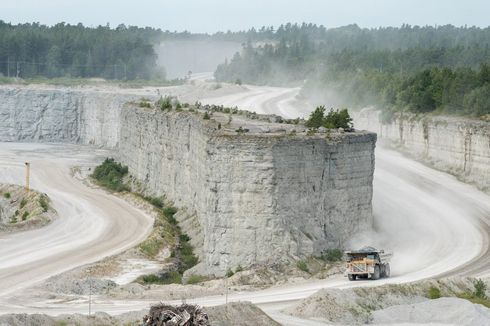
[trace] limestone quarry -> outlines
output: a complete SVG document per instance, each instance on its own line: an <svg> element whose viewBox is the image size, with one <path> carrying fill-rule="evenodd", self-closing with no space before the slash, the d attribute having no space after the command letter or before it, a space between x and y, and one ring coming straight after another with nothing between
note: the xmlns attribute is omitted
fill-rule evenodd
<svg viewBox="0 0 490 326"><path fill-rule="evenodd" d="M385 323L392 318L408 323L422 320L403 313L410 310L419 311L424 320L450 325L450 319L429 319L427 309L440 312L453 309L471 320L488 321L487 309L456 299L427 301L425 287L414 295L397 294L397 286L372 290L372 281L350 282L341 275L341 266L316 269L313 259L325 248L355 247L370 244L395 251L391 278L376 281L376 285L405 283L445 275L485 276L488 272L488 227L485 212L490 211L488 196L444 174L380 146L376 148L376 172L373 176L376 135L371 132L311 131L293 121L282 121L278 116L249 113L232 108L235 102L250 105L260 113L272 114L279 103L288 103L281 108L292 117L300 115L289 106L297 90L226 85L217 89L213 83L190 83L179 87L131 89L104 87L0 86L0 141L8 141L0 147L1 182L22 184L24 178L23 161L32 160L34 188L49 195L61 218L34 233L20 233L17 238L1 235L2 274L0 278L0 313L86 314L92 294L92 311L103 311L115 315L130 311L141 311L117 318L98 313L94 318L102 322L118 324L139 320L156 300L177 306L183 302L209 307L229 302L250 301L276 321L284 325L364 322ZM190 236L200 263L186 273L187 277L206 275L222 276L230 270L246 269L231 276L194 284L146 285L132 282L143 273L158 273L166 261L150 261L137 252L138 245L150 234L155 216L150 203L130 193L115 195L91 184L86 179L92 168L107 157L111 157L128 166L132 181L144 195L164 198L180 209L175 216L184 232ZM90 319L77 315L58 317L16 314L3 317L0 323L55 323L73 320L90 324ZM166 93L189 102L218 103L232 106L230 111L203 105L162 110L153 103ZM266 324L273 323L252 306L232 315L228 308L213 318L225 324L254 317ZM385 293L388 301L374 311L370 305L376 295ZM27 261L16 253L24 251L37 259L25 269L17 266ZM307 261L306 270L301 270L296 263L279 266L295 260ZM357 120L356 128L373 130ZM457 291L474 291L466 280L469 285ZM356 238L360 230L373 231ZM356 287L356 291L335 289ZM345 307L358 309L356 315Z"/></svg>
<svg viewBox="0 0 490 326"><path fill-rule="evenodd" d="M211 120L204 119L202 113L188 110L165 112L155 108L139 107L140 94L125 94L72 89L36 90L19 87L2 87L0 109L0 141L60 142L89 144L110 149L128 167L131 174L144 185L145 191L153 195L164 196L192 216L194 223L183 224L193 236L200 258L200 264L193 269L198 274L224 275L227 269L259 263L284 262L319 254L326 248L342 248L352 235L361 230L369 229L372 224L371 205L376 135L368 132L340 133L309 135L303 127L211 111Z"/></svg>

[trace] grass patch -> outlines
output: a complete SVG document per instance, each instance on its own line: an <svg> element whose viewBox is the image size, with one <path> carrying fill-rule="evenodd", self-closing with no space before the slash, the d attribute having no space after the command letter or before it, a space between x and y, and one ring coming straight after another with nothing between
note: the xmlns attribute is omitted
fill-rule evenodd
<svg viewBox="0 0 490 326"><path fill-rule="evenodd" d="M195 284L204 282L209 280L210 279L206 276L200 275L190 275L186 283L187 284Z"/></svg>
<svg viewBox="0 0 490 326"><path fill-rule="evenodd" d="M27 220L28 216L29 216L29 212L27 211L25 211L22 216L22 220L24 221Z"/></svg>
<svg viewBox="0 0 490 326"><path fill-rule="evenodd" d="M321 256L321 259L325 261L332 262L334 262L341 261L343 257L343 252L339 249L330 249L325 251L324 251Z"/></svg>
<svg viewBox="0 0 490 326"><path fill-rule="evenodd" d="M100 165L95 168L92 177L96 180L98 184L117 192L125 191L129 190L128 186L124 184L123 178L128 174L128 167L115 162L113 158L106 158L104 162Z"/></svg>
<svg viewBox="0 0 490 326"><path fill-rule="evenodd" d="M150 284L181 284L182 282L182 275L176 271L171 271L169 272L160 274L160 275L153 274L143 275L139 277L136 281L137 283L145 285Z"/></svg>
<svg viewBox="0 0 490 326"><path fill-rule="evenodd" d="M194 266L198 263L198 258L194 255L193 250L193 246L189 243L190 239L187 235L181 234L179 237L179 245L177 248L177 252L176 257L180 260L179 272L183 273L186 270Z"/></svg>
<svg viewBox="0 0 490 326"><path fill-rule="evenodd" d="M190 237L185 234L183 234L174 215L178 212L175 207L165 204L164 198L160 197L150 197L137 194L151 204L159 212L154 222L153 230L149 237L139 245L139 250L149 258L154 258L160 253L163 248L168 247L172 249L171 257L177 261L176 270L171 273L178 273L180 279L185 271L198 263L198 259L193 252L193 247L190 243ZM92 177L101 185L115 191L130 190L123 180L128 173L128 168L116 162L112 159L107 158L103 163L95 168ZM175 275L161 274L166 275L162 280L162 276L148 275L140 282L147 283L169 284L164 282L177 283ZM167 278L171 279L170 282Z"/></svg>
<svg viewBox="0 0 490 326"><path fill-rule="evenodd" d="M456 297L468 300L473 303L477 304L481 304L488 308L490 308L490 301L486 294L487 285L486 284L482 279L476 279L473 283L474 287L474 291L472 293L468 292L458 293Z"/></svg>
<svg viewBox="0 0 490 326"><path fill-rule="evenodd" d="M234 272L229 268L226 273L226 277L232 277L234 274Z"/></svg>
<svg viewBox="0 0 490 326"><path fill-rule="evenodd" d="M307 265L305 261L301 260L297 262L297 268L301 270L302 271L309 273L309 270Z"/></svg>
<svg viewBox="0 0 490 326"><path fill-rule="evenodd" d="M11 194L9 192L5 192L7 193L4 193L3 197L4 195L4 198L9 199L11 198Z"/></svg>
<svg viewBox="0 0 490 326"><path fill-rule="evenodd" d="M467 292L463 292L463 293L456 294L458 298L465 299L473 303L477 304L481 304L488 308L490 308L490 300L487 298L479 298L474 295L474 293Z"/></svg>
<svg viewBox="0 0 490 326"><path fill-rule="evenodd" d="M176 214L177 210L175 207L170 206L162 209L162 213L168 221L170 223L173 225L178 225L178 221L175 219L174 215Z"/></svg>
<svg viewBox="0 0 490 326"><path fill-rule="evenodd" d="M24 198L23 198L20 203L20 207L21 209L27 204L27 200Z"/></svg>
<svg viewBox="0 0 490 326"><path fill-rule="evenodd" d="M45 196L41 195L39 198L39 204L41 207L43 211L43 212L47 212L49 207L48 204L47 200Z"/></svg>

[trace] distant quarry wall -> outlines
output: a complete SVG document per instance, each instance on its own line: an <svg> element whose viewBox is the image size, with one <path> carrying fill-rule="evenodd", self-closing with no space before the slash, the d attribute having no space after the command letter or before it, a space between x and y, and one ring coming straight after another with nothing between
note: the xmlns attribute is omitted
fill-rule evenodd
<svg viewBox="0 0 490 326"><path fill-rule="evenodd" d="M141 108L125 102L136 99L132 96L72 90L30 90L1 88L0 93L0 141L59 142L90 144L113 149L123 164L128 165L131 174L153 195L164 195L194 218L193 223L182 223L184 231L192 235L199 229L199 250L200 262L191 273L224 275L228 268L245 267L255 264L284 262L320 254L323 249L341 247L357 232L372 227L371 203L376 134L363 132L307 136L304 132L287 132L282 128L297 128L280 124L261 125L256 133L252 126L249 133L236 132L237 125L226 126L228 115L213 114L212 120L204 120L201 113L169 111ZM235 124L245 123L237 117Z"/></svg>
<svg viewBox="0 0 490 326"><path fill-rule="evenodd" d="M484 191L490 191L490 122L461 118L440 116L436 117L422 117L407 113L395 115L390 121L383 122L381 118L381 111L372 108L363 110L355 116L356 128L377 132L379 138L388 140L409 153L441 170L455 175L464 181L475 185Z"/></svg>

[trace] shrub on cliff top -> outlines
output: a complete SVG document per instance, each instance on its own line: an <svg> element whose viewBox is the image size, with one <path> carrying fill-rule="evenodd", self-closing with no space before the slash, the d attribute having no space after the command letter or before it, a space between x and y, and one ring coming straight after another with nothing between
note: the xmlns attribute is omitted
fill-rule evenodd
<svg viewBox="0 0 490 326"><path fill-rule="evenodd" d="M161 97L156 103L158 107L162 110L168 110L173 108L172 103L172 98L169 96L164 96L166 97Z"/></svg>
<svg viewBox="0 0 490 326"><path fill-rule="evenodd" d="M348 130L353 129L352 119L349 114L347 109L336 110L332 109L325 115L325 106L319 106L311 113L309 118L305 124L307 127L316 129L322 127L330 129L334 129L341 128Z"/></svg>

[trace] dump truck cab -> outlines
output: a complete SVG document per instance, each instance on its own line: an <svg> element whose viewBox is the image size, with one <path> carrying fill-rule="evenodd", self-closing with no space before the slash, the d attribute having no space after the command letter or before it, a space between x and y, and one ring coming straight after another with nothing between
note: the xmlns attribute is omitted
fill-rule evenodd
<svg viewBox="0 0 490 326"><path fill-rule="evenodd" d="M378 250L373 247L364 247L358 250L345 251L346 263L346 270L344 274L352 281L356 280L356 278L362 278L366 279L369 277L374 280L384 277L390 277L390 267L389 262L392 255L391 253L387 253L383 250Z"/></svg>

